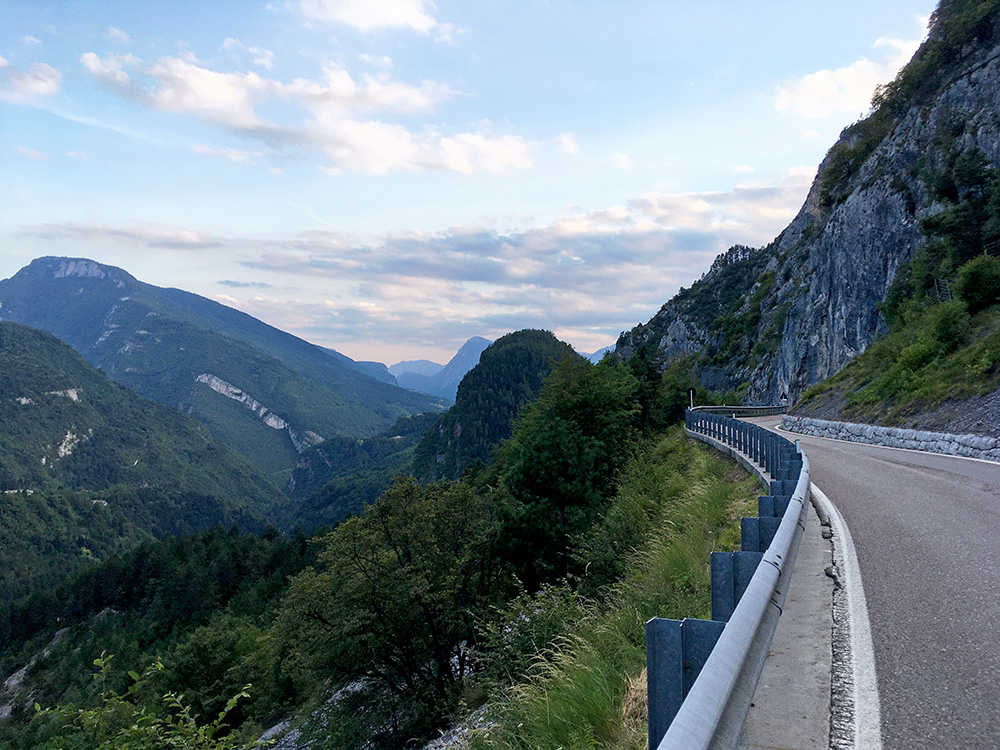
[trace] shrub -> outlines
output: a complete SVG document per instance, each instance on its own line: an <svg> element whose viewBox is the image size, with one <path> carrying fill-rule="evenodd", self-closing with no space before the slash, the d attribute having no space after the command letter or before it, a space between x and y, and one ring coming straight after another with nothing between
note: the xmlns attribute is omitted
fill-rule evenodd
<svg viewBox="0 0 1000 750"><path fill-rule="evenodd" d="M970 316L963 303L959 301L953 301L932 307L929 312L930 322L935 339L943 352L947 354L953 352L966 342L970 331Z"/></svg>
<svg viewBox="0 0 1000 750"><path fill-rule="evenodd" d="M955 288L960 298L966 302L969 312L973 314L1000 301L1000 260L984 255L976 258L963 265L959 270Z"/></svg>
<svg viewBox="0 0 1000 750"><path fill-rule="evenodd" d="M895 364L894 369L903 372L915 372L919 370L933 358L935 353L935 348L933 344L923 339L920 339L902 349Z"/></svg>

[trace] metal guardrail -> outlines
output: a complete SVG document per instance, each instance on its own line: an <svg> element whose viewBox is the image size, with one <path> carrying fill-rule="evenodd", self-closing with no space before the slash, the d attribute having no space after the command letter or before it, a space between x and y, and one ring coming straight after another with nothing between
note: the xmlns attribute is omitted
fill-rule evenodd
<svg viewBox="0 0 1000 750"><path fill-rule="evenodd" d="M774 533L739 600L661 740L656 735L663 731L663 716L655 716L654 695L650 693L650 747L659 750L693 750L736 747L784 601L801 534L809 484L809 461L795 443L755 425L701 409L686 411L686 427L693 436L720 447L727 446L755 465L757 473L769 486L772 496L760 498L760 509L773 511L771 516L742 520L743 550L757 552L763 537ZM716 577L713 569L713 621L716 617ZM786 490L792 492L782 513L774 513L785 501ZM679 661L688 667L686 654L678 654ZM650 677L651 687L660 677Z"/></svg>
<svg viewBox="0 0 1000 750"><path fill-rule="evenodd" d="M771 416L786 413L788 405L770 406L747 406L723 405L721 406L699 406L690 408L688 411L699 413L720 414L741 418L746 417Z"/></svg>

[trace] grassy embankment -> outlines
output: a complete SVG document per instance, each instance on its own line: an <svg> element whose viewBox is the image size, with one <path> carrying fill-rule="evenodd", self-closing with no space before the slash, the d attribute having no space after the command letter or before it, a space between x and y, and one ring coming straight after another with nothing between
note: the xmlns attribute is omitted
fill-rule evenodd
<svg viewBox="0 0 1000 750"><path fill-rule="evenodd" d="M524 679L503 691L503 697L488 707L489 728L473 738L475 748L646 748L646 727L644 623L651 617L709 617L709 553L714 549L733 550L739 547L739 517L754 513L759 484L737 465L693 441L686 439L677 427L630 464L616 499L602 521L605 536L626 536L638 542L625 554L626 570L620 580L589 598L551 596L561 610L563 628L550 647L538 654ZM513 609L495 632L509 634L520 613Z"/></svg>
<svg viewBox="0 0 1000 750"><path fill-rule="evenodd" d="M808 389L794 409L798 415L909 427L913 416L933 409L948 400L959 400L990 393L1000 387L1000 307L994 306L969 316L959 301L930 306L920 311L903 327L878 340L836 375Z"/></svg>

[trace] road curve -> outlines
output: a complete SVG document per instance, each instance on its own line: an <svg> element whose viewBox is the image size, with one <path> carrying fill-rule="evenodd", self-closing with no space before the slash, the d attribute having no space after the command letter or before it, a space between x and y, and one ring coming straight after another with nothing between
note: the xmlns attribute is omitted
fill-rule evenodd
<svg viewBox="0 0 1000 750"><path fill-rule="evenodd" d="M799 439L811 462L811 479L829 497L842 514L853 537L868 606L881 708L884 750L1000 748L1000 468L1000 464L787 434ZM778 419L752 419L773 429Z"/></svg>

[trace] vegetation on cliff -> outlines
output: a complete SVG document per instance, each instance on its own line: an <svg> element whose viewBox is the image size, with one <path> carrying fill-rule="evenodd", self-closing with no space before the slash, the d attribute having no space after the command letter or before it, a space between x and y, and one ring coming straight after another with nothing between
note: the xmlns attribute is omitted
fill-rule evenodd
<svg viewBox="0 0 1000 750"><path fill-rule="evenodd" d="M920 223L927 241L915 251L912 261L899 270L882 309L891 331L836 375L806 391L795 411L799 413L908 427L911 417L939 406L942 402L990 393L1000 387L1000 258L1000 176L977 148L959 150L956 145L966 129L961 119L942 124L939 135L945 166L936 172L935 195L940 209Z"/></svg>

